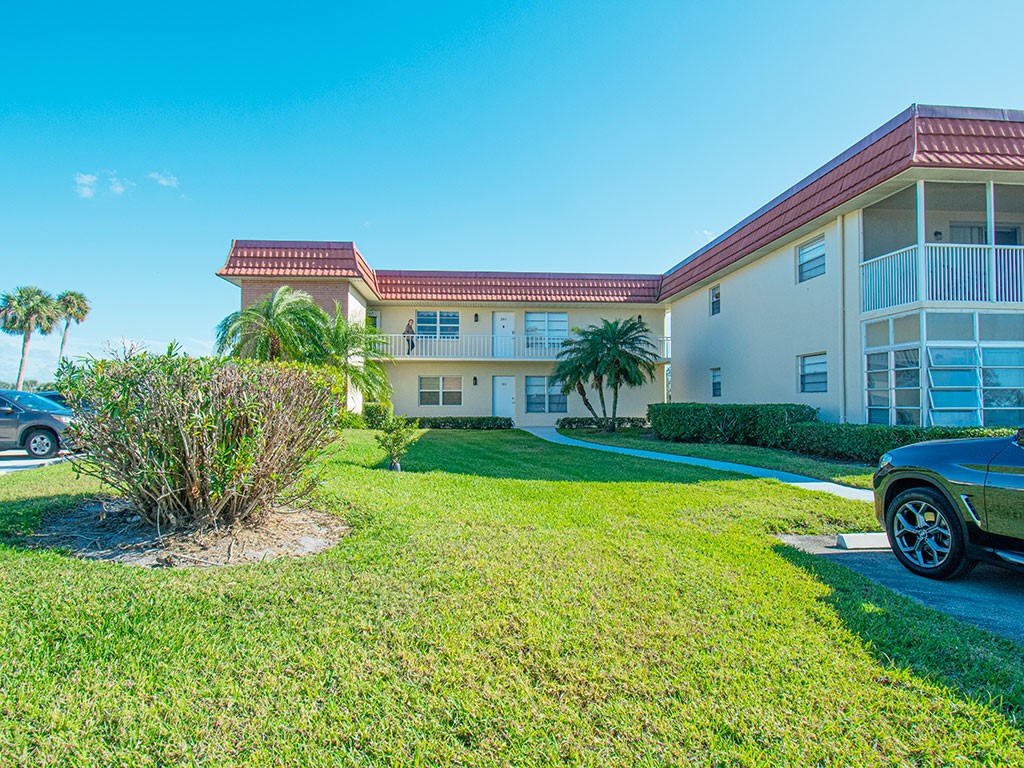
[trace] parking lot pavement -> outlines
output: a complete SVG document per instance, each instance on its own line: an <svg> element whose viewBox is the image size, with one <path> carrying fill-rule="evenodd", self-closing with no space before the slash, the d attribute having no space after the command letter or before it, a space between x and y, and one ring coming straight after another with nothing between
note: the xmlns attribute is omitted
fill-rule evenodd
<svg viewBox="0 0 1024 768"><path fill-rule="evenodd" d="M801 550L830 559L892 590L961 620L1024 644L1024 575L984 563L978 565L972 573L958 580L942 582L917 576L906 570L889 550L845 550L837 548L834 536L786 536L777 537L783 542Z"/></svg>
<svg viewBox="0 0 1024 768"><path fill-rule="evenodd" d="M57 457L50 459L31 459L25 451L0 451L0 475L23 470L31 469L62 461L63 457Z"/></svg>

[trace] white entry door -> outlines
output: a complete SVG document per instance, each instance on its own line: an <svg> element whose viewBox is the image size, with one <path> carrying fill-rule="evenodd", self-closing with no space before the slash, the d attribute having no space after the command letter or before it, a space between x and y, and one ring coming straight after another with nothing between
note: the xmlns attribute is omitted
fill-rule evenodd
<svg viewBox="0 0 1024 768"><path fill-rule="evenodd" d="M506 417L514 419L515 413L515 376L492 376L492 416Z"/></svg>
<svg viewBox="0 0 1024 768"><path fill-rule="evenodd" d="M514 312L493 312L492 328L493 340L493 357L510 358L514 356Z"/></svg>

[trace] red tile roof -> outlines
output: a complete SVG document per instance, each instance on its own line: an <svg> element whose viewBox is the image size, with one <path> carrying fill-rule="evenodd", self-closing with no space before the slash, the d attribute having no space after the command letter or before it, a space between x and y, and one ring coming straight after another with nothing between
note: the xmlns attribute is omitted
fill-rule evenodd
<svg viewBox="0 0 1024 768"><path fill-rule="evenodd" d="M543 302L655 303L659 300L661 276L657 275L564 274L528 273L476 272L386 271L378 271L377 276L381 299L397 301L418 301Z"/></svg>
<svg viewBox="0 0 1024 768"><path fill-rule="evenodd" d="M226 263L216 274L226 278L329 278L362 279L378 299L394 301L422 301L656 303L659 299L661 275L616 275L480 272L373 271L352 242L247 241L235 240Z"/></svg>
<svg viewBox="0 0 1024 768"><path fill-rule="evenodd" d="M222 277L271 277L358 278L364 280L376 293L376 279L374 271L366 262L353 242L279 241L260 241L234 240L226 262L216 274Z"/></svg>
<svg viewBox="0 0 1024 768"><path fill-rule="evenodd" d="M650 303L669 298L910 168L952 168L998 170L1024 170L1024 112L914 105L661 276L476 272L373 271L352 242L234 241L225 266L216 273L225 278L263 277L280 278L298 277L362 279L378 299L398 301L512 301Z"/></svg>
<svg viewBox="0 0 1024 768"><path fill-rule="evenodd" d="M667 299L896 175L913 167L982 169L989 170L1024 170L1024 112L1017 111L914 105L666 273L663 280L661 300Z"/></svg>

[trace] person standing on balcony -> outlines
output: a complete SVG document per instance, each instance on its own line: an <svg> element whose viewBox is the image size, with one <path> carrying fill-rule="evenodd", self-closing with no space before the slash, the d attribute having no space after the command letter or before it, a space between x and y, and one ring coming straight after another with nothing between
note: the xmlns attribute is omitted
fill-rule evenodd
<svg viewBox="0 0 1024 768"><path fill-rule="evenodd" d="M416 333L413 319L410 319L407 324L403 332L403 336L405 337L407 349L406 354L410 355L415 348L415 335Z"/></svg>

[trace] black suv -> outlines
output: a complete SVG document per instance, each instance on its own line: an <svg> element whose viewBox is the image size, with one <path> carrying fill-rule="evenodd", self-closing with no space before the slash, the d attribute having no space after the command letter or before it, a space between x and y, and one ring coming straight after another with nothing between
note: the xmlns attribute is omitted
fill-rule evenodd
<svg viewBox="0 0 1024 768"><path fill-rule="evenodd" d="M60 435L72 419L72 414L67 408L43 397L27 392L12 390L0 390L0 450L24 449L34 458L49 458L57 454L61 447Z"/></svg>
<svg viewBox="0 0 1024 768"><path fill-rule="evenodd" d="M898 448L882 456L874 480L875 513L886 530L891 547L898 560L911 572L934 579L950 579L965 575L981 560L1024 572L1024 428L1014 437L932 441Z"/></svg>

